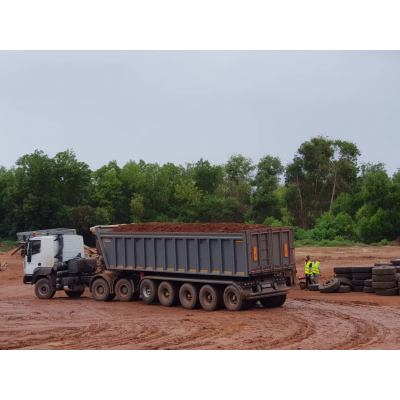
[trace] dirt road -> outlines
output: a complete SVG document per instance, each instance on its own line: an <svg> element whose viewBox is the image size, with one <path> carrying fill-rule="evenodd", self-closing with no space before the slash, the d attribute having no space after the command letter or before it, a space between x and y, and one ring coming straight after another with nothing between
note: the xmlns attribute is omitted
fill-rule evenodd
<svg viewBox="0 0 400 400"><path fill-rule="evenodd" d="M208 313L201 310L188 311L181 307L167 308L158 305L148 306L139 301L130 303L102 303L91 300L89 291L81 299L71 299L61 294L50 300L37 300L34 294L33 287L22 285L22 258L10 257L8 253L0 253L0 262L7 261L7 269L0 273L0 349L228 349L400 349L400 297L380 297L373 294L356 293L323 295L318 292L302 291L295 287L291 291L289 298L283 307L270 310L257 307L252 310L234 313L224 310ZM331 276L332 267L339 265L367 265L400 257L400 247L379 247L373 248L307 248L295 250L299 265L306 254L317 257L322 264L323 278Z"/></svg>

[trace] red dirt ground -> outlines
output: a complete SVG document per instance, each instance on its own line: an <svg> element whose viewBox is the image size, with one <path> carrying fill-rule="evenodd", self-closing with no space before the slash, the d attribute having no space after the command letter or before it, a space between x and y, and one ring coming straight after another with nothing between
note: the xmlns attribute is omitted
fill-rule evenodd
<svg viewBox="0 0 400 400"><path fill-rule="evenodd" d="M181 307L165 308L159 305L149 306L140 301L128 303L117 302L105 303L94 301L88 291L80 299L70 299L60 292L51 300L37 300L32 286L22 284L22 259L17 255L11 257L9 253L0 253L0 263L7 262L6 270L0 272L0 349L400 349L400 296L384 297L363 293L325 294L300 290L297 286L292 289L288 299L282 307L274 309L254 308L248 311L234 312L223 310L208 313L200 309L188 311ZM299 274L303 274L303 259L308 254L322 263L322 279L331 278L333 266L368 265L400 257L400 247L387 247L361 248L300 248L295 251Z"/></svg>
<svg viewBox="0 0 400 400"><path fill-rule="evenodd" d="M150 223L141 223L121 225L111 231L111 232L118 233L122 232L131 233L145 232L152 233L240 233L245 230L254 229L263 229L271 227L267 225L254 225L238 223L160 223L152 222Z"/></svg>

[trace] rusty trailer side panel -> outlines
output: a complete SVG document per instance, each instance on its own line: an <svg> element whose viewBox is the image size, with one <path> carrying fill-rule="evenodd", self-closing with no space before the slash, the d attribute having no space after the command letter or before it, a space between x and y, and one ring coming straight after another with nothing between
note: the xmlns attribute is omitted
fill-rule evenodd
<svg viewBox="0 0 400 400"><path fill-rule="evenodd" d="M121 271L134 271L150 273L186 274L200 276L219 276L241 278L248 277L253 274L277 272L294 267L293 238L293 228L269 228L261 231L251 230L236 234L227 234L213 233L209 234L169 233L112 233L110 228L96 228L96 235L104 260L107 269Z"/></svg>
<svg viewBox="0 0 400 400"><path fill-rule="evenodd" d="M291 269L295 269L294 244L294 235L292 226L283 228L275 228L253 231L246 231L245 235L246 245L248 252L248 256L249 274L254 274L267 273Z"/></svg>

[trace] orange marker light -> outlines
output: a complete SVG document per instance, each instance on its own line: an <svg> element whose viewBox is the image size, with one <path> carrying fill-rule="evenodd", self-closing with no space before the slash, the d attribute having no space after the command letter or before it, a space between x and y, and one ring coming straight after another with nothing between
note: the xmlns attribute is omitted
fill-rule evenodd
<svg viewBox="0 0 400 400"><path fill-rule="evenodd" d="M258 261L258 249L257 247L253 247L253 261L256 261L254 262Z"/></svg>
<svg viewBox="0 0 400 400"><path fill-rule="evenodd" d="M284 245L284 258L288 258L289 256L288 249L288 245L286 242Z"/></svg>

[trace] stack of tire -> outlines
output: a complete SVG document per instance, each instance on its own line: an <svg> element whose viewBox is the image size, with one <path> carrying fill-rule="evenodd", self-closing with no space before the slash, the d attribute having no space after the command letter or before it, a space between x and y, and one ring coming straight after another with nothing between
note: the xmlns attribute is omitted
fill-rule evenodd
<svg viewBox="0 0 400 400"><path fill-rule="evenodd" d="M347 288L343 289L339 289L342 291L343 290L347 292L351 291L353 288L353 281L352 283L353 276L352 271L352 267L335 267L334 270L335 278L339 279L340 285L340 286L344 286Z"/></svg>
<svg viewBox="0 0 400 400"><path fill-rule="evenodd" d="M398 283L400 274L397 273L396 266L377 266L372 269L372 287L376 295L385 296L392 296L399 295L399 288Z"/></svg>
<svg viewBox="0 0 400 400"><path fill-rule="evenodd" d="M359 266L355 267L352 267L352 279L353 291L356 292L374 293L372 286L372 271L374 267L370 266Z"/></svg>

